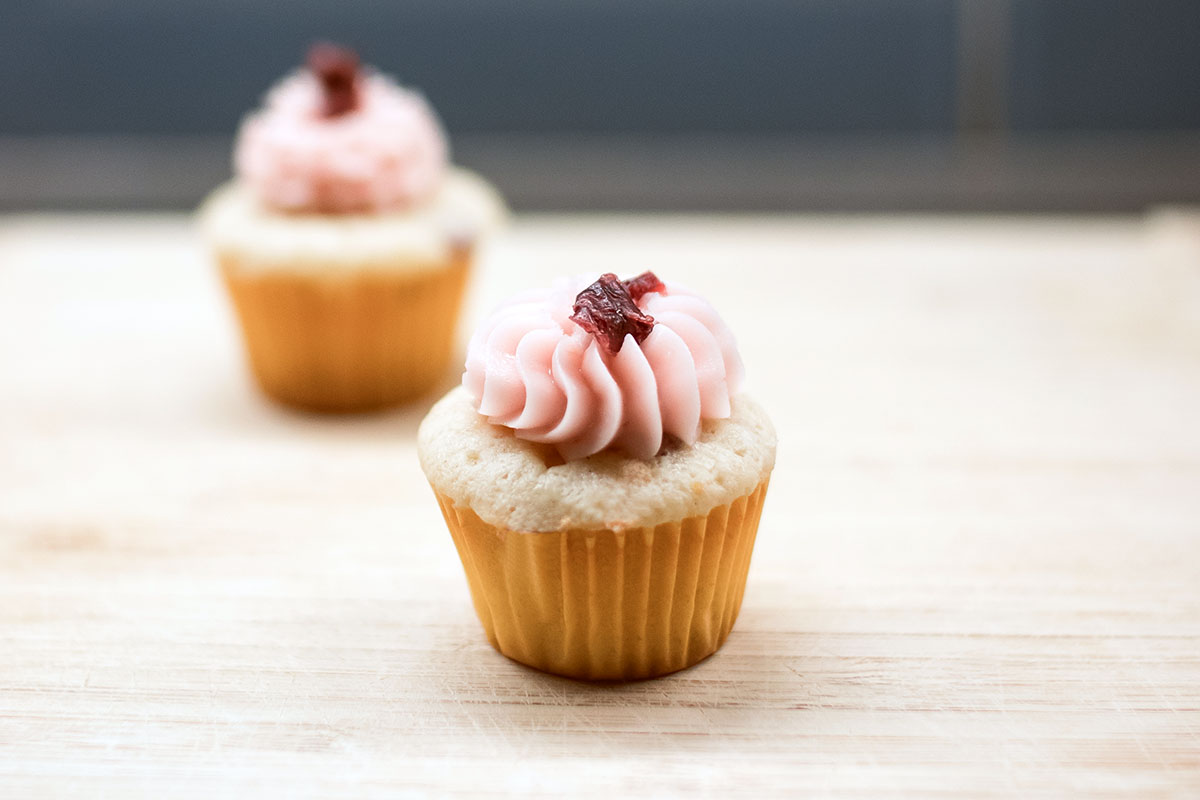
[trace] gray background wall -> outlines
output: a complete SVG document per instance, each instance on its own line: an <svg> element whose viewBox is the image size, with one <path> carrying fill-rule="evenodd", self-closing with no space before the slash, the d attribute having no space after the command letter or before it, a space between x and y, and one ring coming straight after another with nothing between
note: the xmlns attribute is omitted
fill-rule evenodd
<svg viewBox="0 0 1200 800"><path fill-rule="evenodd" d="M1200 3L1193 0L669 0L361 0L327 4L308 0L125 0L0 0L0 207L188 207L227 173L230 138L240 118L317 37L349 43L369 62L426 92L451 132L457 159L489 173L521 208L940 209L1130 209L1156 202L1200 201Z"/></svg>

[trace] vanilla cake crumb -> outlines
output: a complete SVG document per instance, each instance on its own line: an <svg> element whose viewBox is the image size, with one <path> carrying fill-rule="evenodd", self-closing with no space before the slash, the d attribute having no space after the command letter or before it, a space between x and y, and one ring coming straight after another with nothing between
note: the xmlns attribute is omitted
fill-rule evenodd
<svg viewBox="0 0 1200 800"><path fill-rule="evenodd" d="M606 452L563 464L547 465L545 448L516 438L509 429L491 424L475 410L465 390L459 386L436 403L420 426L417 443L421 464L432 486L460 506L470 507L484 522L512 530L538 532L572 528L613 529L647 526L704 514L750 493L770 474L775 462L776 436L764 409L743 393L733 397L730 419L703 421L701 434L695 445L670 448L646 461Z"/></svg>
<svg viewBox="0 0 1200 800"><path fill-rule="evenodd" d="M205 202L200 212L201 226L216 252L236 257L240 269L281 270L325 270L342 265L352 269L369 265L416 270L442 268L453 246L472 243L501 225L505 214L503 202L493 188L479 176L460 168L450 168L437 194L417 206L393 211L334 214L280 212L264 207L245 185L235 180L216 190Z"/></svg>

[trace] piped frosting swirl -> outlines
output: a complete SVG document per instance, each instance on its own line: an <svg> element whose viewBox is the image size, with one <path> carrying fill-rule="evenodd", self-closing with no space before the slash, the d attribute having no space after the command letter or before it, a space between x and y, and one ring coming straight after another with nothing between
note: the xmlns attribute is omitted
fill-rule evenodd
<svg viewBox="0 0 1200 800"><path fill-rule="evenodd" d="M665 291L648 292L637 299L637 307L653 318L653 328L640 344L629 334L615 353L570 319L575 297L593 281L583 275L519 294L496 309L476 331L469 345L463 384L478 412L494 424L510 428L518 438L551 445L569 462L610 448L643 460L658 454L667 435L689 445L696 441L702 419L724 419L730 416L730 399L739 389L745 372L732 333L709 302L678 284L665 282Z"/></svg>
<svg viewBox="0 0 1200 800"><path fill-rule="evenodd" d="M405 208L433 195L448 167L447 141L433 112L420 94L401 87L384 75L360 72L342 95L330 93L329 75L318 76L310 67L285 78L268 93L262 109L244 119L234 150L235 170L264 204L280 211L330 213L365 212ZM331 114L330 99L339 101Z"/></svg>

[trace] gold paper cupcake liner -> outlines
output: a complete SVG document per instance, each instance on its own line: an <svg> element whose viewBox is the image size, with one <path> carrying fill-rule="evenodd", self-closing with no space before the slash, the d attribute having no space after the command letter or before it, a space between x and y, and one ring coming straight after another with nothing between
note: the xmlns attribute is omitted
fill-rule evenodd
<svg viewBox="0 0 1200 800"><path fill-rule="evenodd" d="M457 322L470 264L469 252L456 253L445 265L430 269L363 268L350 271L332 264L328 269L282 270L244 269L232 255L218 259L242 329L251 369L263 391L281 403L308 410L327 412L352 412L387 407L418 397L438 383L449 367Z"/></svg>
<svg viewBox="0 0 1200 800"><path fill-rule="evenodd" d="M509 658L544 671L583 680L631 680L660 676L691 666L715 652L725 642L740 609L755 538L769 479L759 484L752 493L701 516L623 531L575 529L558 532L519 532L488 524L435 489L437 498L463 563L475 608L491 644Z"/></svg>

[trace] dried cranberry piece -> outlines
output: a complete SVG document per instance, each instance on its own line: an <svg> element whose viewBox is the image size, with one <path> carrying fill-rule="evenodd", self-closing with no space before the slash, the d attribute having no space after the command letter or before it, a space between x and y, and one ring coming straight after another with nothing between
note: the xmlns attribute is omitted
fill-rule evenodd
<svg viewBox="0 0 1200 800"><path fill-rule="evenodd" d="M634 278L622 281L629 291L632 299L636 302L639 301L644 294L654 292L666 292L666 287L659 278L650 270L639 275Z"/></svg>
<svg viewBox="0 0 1200 800"><path fill-rule="evenodd" d="M322 113L325 118L334 118L354 110L359 104L359 57L353 50L329 43L320 42L313 45L308 52L307 61L308 67L321 83L323 92Z"/></svg>
<svg viewBox="0 0 1200 800"><path fill-rule="evenodd" d="M577 295L570 319L590 334L613 354L619 353L627 334L631 334L640 345L651 332L655 320L638 307L631 287L637 287L637 298L649 291L662 291L662 283L651 273L646 273L628 282L621 282L614 273L604 273L600 278Z"/></svg>

